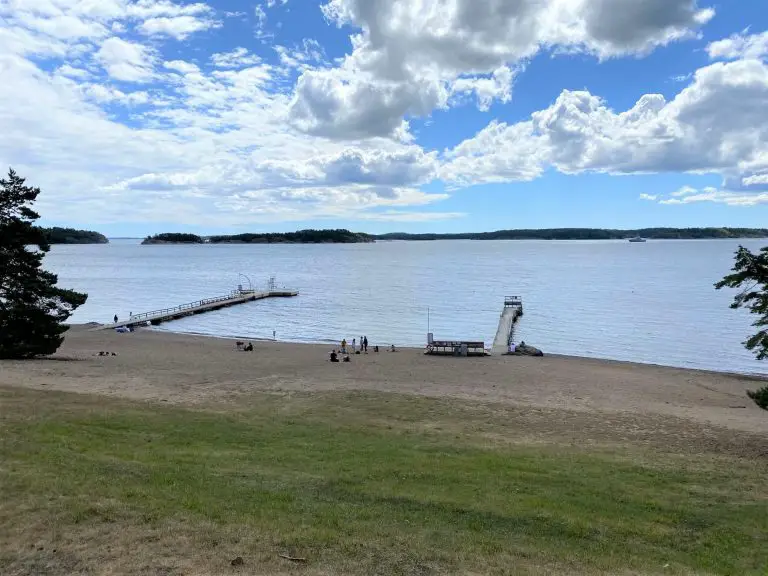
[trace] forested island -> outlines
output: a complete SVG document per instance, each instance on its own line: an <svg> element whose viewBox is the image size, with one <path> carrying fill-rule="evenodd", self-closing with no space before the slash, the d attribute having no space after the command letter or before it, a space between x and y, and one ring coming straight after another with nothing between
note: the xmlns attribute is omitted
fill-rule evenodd
<svg viewBox="0 0 768 576"><path fill-rule="evenodd" d="M263 244L284 243L360 243L373 242L374 238L370 235L363 233L356 233L345 229L319 230L309 229L290 233L247 233L236 235L224 235L207 237L207 241L211 243Z"/></svg>
<svg viewBox="0 0 768 576"><path fill-rule="evenodd" d="M160 244L200 244L204 243L203 238L197 235L185 233L163 233L146 237L141 243L145 245Z"/></svg>
<svg viewBox="0 0 768 576"><path fill-rule="evenodd" d="M415 241L448 240L620 240L638 237L649 239L721 239L768 238L768 229L738 228L648 228L627 230L583 228L560 228L556 229L515 229L473 233L424 233L420 234L404 233L391 233L376 235L354 232L344 229L315 230L310 229L284 233L245 233L233 235L217 235L205 237L186 233L163 233L145 238L141 244L285 244L289 243L302 244L362 243L394 240Z"/></svg>
<svg viewBox="0 0 768 576"><path fill-rule="evenodd" d="M559 229L531 229L501 230L492 232L447 234L431 233L424 234L392 233L373 236L377 240L457 240L461 239L476 240L617 240L638 237L649 239L713 239L736 238L768 238L768 229L734 228L650 228L627 230L577 228L563 228Z"/></svg>
<svg viewBox="0 0 768 576"><path fill-rule="evenodd" d="M55 244L105 244L110 241L103 235L97 232L84 230L78 230L70 228L52 227L50 228L41 228L45 235L47 242L52 245Z"/></svg>

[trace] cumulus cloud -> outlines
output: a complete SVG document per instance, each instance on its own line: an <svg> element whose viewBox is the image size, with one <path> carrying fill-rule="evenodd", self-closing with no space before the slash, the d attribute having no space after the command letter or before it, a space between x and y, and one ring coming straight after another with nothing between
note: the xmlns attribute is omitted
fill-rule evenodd
<svg viewBox="0 0 768 576"><path fill-rule="evenodd" d="M536 176L548 165L569 174L587 171L627 174L650 172L708 172L739 175L744 178L768 172L768 125L762 120L768 101L768 64L753 60L738 60L733 62L713 64L697 71L691 84L669 102L661 95L650 94L642 97L631 109L618 113L608 107L602 99L584 91L564 91L551 106L532 114L530 120L512 125L494 122L475 136L446 153L449 162L441 171L448 180L464 183L529 179Z"/></svg>
<svg viewBox="0 0 768 576"><path fill-rule="evenodd" d="M706 49L709 56L713 59L723 59L730 60L743 58L744 59L761 59L768 56L768 30L763 33L752 35L746 33L734 34L728 38L716 41L709 44Z"/></svg>
<svg viewBox="0 0 768 576"><path fill-rule="evenodd" d="M238 47L232 51L224 53L216 53L211 56L210 59L214 66L221 68L240 68L255 65L261 63L261 58L255 54L251 54L246 48Z"/></svg>
<svg viewBox="0 0 768 576"><path fill-rule="evenodd" d="M426 78L410 83L361 81L359 74L343 69L307 71L298 80L290 112L293 125L307 133L342 139L356 139L369 137L397 135L403 137L407 131L407 125L403 119L406 115L426 115L435 107L444 106L448 98L448 92L441 83Z"/></svg>
<svg viewBox="0 0 768 576"><path fill-rule="evenodd" d="M477 1L472 0L331 0L321 7L327 19L341 26L350 24L361 32L352 36L353 51L342 65L349 79L345 82L328 81L328 72L305 72L306 79L297 86L295 111L299 126L312 132L342 139L366 134L377 137L400 130L403 115L423 116L446 101L435 97L435 93L475 92L480 109L487 109L493 100L510 101L513 75L510 68L548 48L570 52L579 51L606 58L630 54L643 54L659 46L694 35L697 29L715 15L711 8L700 9L695 0L558 0ZM356 104L366 109L358 113L349 110L346 122L335 122L328 109ZM383 93L396 94L399 97L376 98ZM368 120L372 115L382 119L370 125Z"/></svg>
<svg viewBox="0 0 768 576"><path fill-rule="evenodd" d="M130 82L147 82L154 76L153 66L155 59L154 52L149 48L141 44L130 42L117 37L111 37L104 41L94 57L103 67L112 78L116 80Z"/></svg>
<svg viewBox="0 0 768 576"><path fill-rule="evenodd" d="M138 28L139 32L148 36L161 35L172 37L178 40L184 40L193 33L213 28L220 27L221 23L211 19L203 19L193 16L184 15L186 16L166 17L158 17L145 20Z"/></svg>
<svg viewBox="0 0 768 576"><path fill-rule="evenodd" d="M200 71L199 67L195 64L184 61L178 60L172 61L167 61L163 63L164 68L178 72L182 74L190 74L197 73Z"/></svg>
<svg viewBox="0 0 768 576"><path fill-rule="evenodd" d="M756 193L749 193L736 191L724 190L712 187L707 187L699 190L695 189L688 189L685 194L679 195L671 194L670 197L660 199L659 203L665 205L682 205L708 202L728 205L738 207L750 207L762 204L768 203L768 192Z"/></svg>

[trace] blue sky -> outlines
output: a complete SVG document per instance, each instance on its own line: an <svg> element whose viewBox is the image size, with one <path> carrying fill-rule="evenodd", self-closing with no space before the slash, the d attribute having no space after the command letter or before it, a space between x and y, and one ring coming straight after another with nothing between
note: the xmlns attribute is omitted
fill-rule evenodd
<svg viewBox="0 0 768 576"><path fill-rule="evenodd" d="M210 233L331 227L368 231L469 231L538 227L765 226L768 221L768 15L758 0L716 3L688 0L291 0L176 2L169 0L7 0L0 4L0 129L0 159L43 190L37 206L47 224L93 228L114 236L183 230Z"/></svg>

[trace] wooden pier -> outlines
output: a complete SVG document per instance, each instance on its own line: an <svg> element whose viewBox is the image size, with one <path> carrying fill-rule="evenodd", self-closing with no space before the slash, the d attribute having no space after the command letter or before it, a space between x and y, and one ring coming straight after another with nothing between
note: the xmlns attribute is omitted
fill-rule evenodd
<svg viewBox="0 0 768 576"><path fill-rule="evenodd" d="M127 320L98 326L93 330L105 330L123 327L133 327L144 326L148 324L155 325L168 321L184 317L203 313L235 305L257 300L274 297L293 297L298 295L298 291L286 290L271 290L262 292L238 289L227 295L205 299L169 308L131 315Z"/></svg>
<svg viewBox="0 0 768 576"><path fill-rule="evenodd" d="M514 340L514 327L516 323L523 315L523 308L521 296L507 296L505 300L492 350L493 354L504 354L508 351L510 343Z"/></svg>

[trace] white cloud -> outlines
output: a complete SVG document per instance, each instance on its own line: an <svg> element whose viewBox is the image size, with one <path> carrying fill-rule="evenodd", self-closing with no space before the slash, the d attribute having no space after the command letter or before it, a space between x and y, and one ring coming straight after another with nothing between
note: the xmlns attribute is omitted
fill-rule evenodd
<svg viewBox="0 0 768 576"><path fill-rule="evenodd" d="M744 186L768 185L768 174L761 174L757 175L753 175L745 178L743 178L742 182Z"/></svg>
<svg viewBox="0 0 768 576"><path fill-rule="evenodd" d="M710 58L731 60L736 59L760 59L768 56L768 30L760 34L750 35L745 33L735 34L728 38L710 43L706 48Z"/></svg>
<svg viewBox="0 0 768 576"><path fill-rule="evenodd" d="M709 187L699 190L692 189L684 195L676 197L671 197L660 200L659 203L666 205L682 205L707 202L722 204L738 207L750 207L762 204L768 203L768 193L748 193L735 191L723 190L712 187Z"/></svg>
<svg viewBox="0 0 768 576"><path fill-rule="evenodd" d="M683 187L671 193L670 195L677 198L694 194L698 192L695 188L688 186L683 186Z"/></svg>
<svg viewBox="0 0 768 576"><path fill-rule="evenodd" d="M313 70L320 66L328 66L325 60L326 55L324 50L317 41L313 39L305 38L300 45L294 46L290 48L280 45L273 46L273 48L278 55L281 65L290 70L294 69L302 71Z"/></svg>
<svg viewBox="0 0 768 576"><path fill-rule="evenodd" d="M256 33L257 37L264 37L266 34L265 30L267 21L267 15L261 4L257 4L254 9L254 14L256 18Z"/></svg>
<svg viewBox="0 0 768 576"><path fill-rule="evenodd" d="M642 200L652 201L656 201L658 197L659 196L645 193L641 193L639 197Z"/></svg>
<svg viewBox="0 0 768 576"><path fill-rule="evenodd" d="M86 96L99 103L111 103L115 102L120 104L129 106L141 104L146 104L149 100L149 95L143 91L137 91L126 93L113 87L97 84L81 86Z"/></svg>
<svg viewBox="0 0 768 576"><path fill-rule="evenodd" d="M127 2L115 0L111 3L124 7L125 13L129 16L144 19L163 17L196 16L211 14L213 11L210 6L202 2L186 4L173 2L169 0L140 0L133 2ZM110 0L106 0L106 4L110 4Z"/></svg>
<svg viewBox="0 0 768 576"><path fill-rule="evenodd" d="M144 82L149 80L154 76L153 65L155 59L153 51L149 48L143 45L131 42L115 37L111 37L103 42L100 48L95 54L95 58L104 68L111 77L117 80L129 82Z"/></svg>
<svg viewBox="0 0 768 576"><path fill-rule="evenodd" d="M172 37L178 40L184 40L193 33L214 28L220 27L222 24L211 19L200 18L193 16L183 15L185 16L167 17L158 17L145 20L138 28L139 32L148 36L161 35Z"/></svg>
<svg viewBox="0 0 768 576"><path fill-rule="evenodd" d="M360 81L360 74L342 69L307 71L299 77L290 111L292 123L306 133L342 139L353 139L398 134L404 137L407 132L407 125L402 118L407 115L424 116L437 106L444 106L448 98L448 91L441 83L424 77L420 82L408 83Z"/></svg>
<svg viewBox="0 0 768 576"><path fill-rule="evenodd" d="M493 72L488 78L480 77L459 78L451 84L451 89L454 94L469 93L474 93L477 99L478 107L481 111L487 111L493 101L497 100L503 103L509 102L512 97L512 88L515 72L506 66L502 66Z"/></svg>
<svg viewBox="0 0 768 576"><path fill-rule="evenodd" d="M57 69L56 72L59 75L74 79L81 80L86 80L92 77L91 72L81 68L76 68L68 64L64 64Z"/></svg>
<svg viewBox="0 0 768 576"><path fill-rule="evenodd" d="M494 122L475 136L446 153L449 162L441 171L448 180L464 183L531 179L549 165L565 173L591 171L624 174L651 172L709 172L748 177L768 171L768 125L764 120L764 112L768 107L768 65L754 60L739 60L734 62L713 64L697 71L693 82L668 103L662 95L646 94L629 110L618 113L612 110L599 98L587 92L564 91L550 107L532 114L531 120L512 125Z"/></svg>
<svg viewBox="0 0 768 576"><path fill-rule="evenodd" d="M199 73L200 71L199 67L195 64L184 61L176 60L172 61L167 61L162 64L167 69L179 72L182 74L188 74Z"/></svg>
<svg viewBox="0 0 768 576"><path fill-rule="evenodd" d="M696 30L714 16L713 9L699 9L695 0L520 0L514 2L462 0L331 0L321 8L329 21L359 29L351 38L353 50L340 69L329 72L307 71L298 85L294 110L297 125L312 132L342 139L367 135L386 136L402 130L401 121L404 115L423 116L445 103L445 99L434 96L440 92L476 92L480 109L487 109L495 98L505 102L511 98L512 68L546 48L571 52L584 52L605 58L629 54L643 54L659 46L694 35ZM332 112L352 105L361 106L362 110L346 110L347 122L338 122ZM495 71L505 71L504 75L484 78ZM380 119L370 124L371 115Z"/></svg>
<svg viewBox="0 0 768 576"><path fill-rule="evenodd" d="M216 53L211 56L210 59L214 66L221 68L239 68L256 65L261 63L261 58L254 54L249 53L247 48L239 47L230 52L224 53Z"/></svg>

